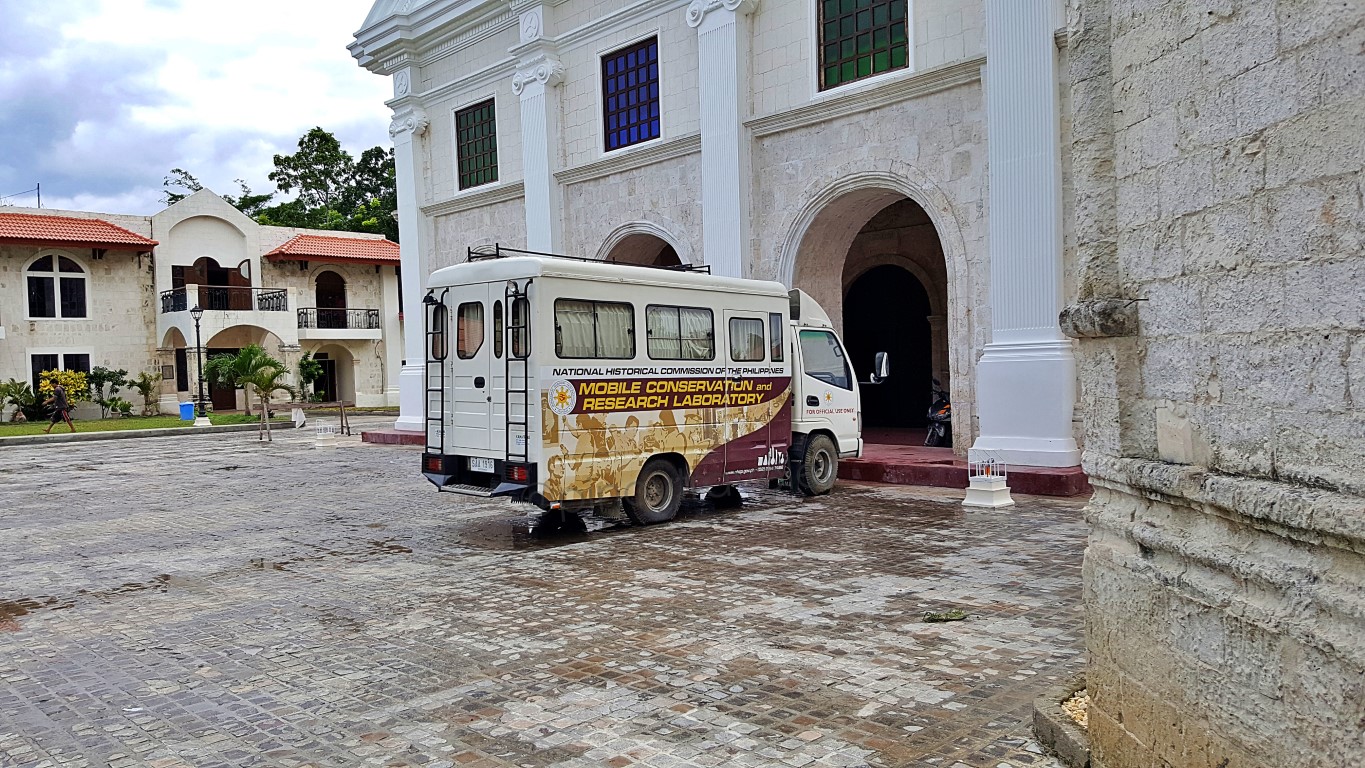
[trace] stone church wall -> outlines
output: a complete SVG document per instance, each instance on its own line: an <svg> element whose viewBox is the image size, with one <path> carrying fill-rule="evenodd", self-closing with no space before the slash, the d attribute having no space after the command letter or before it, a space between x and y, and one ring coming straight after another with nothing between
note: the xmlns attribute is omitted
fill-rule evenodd
<svg viewBox="0 0 1365 768"><path fill-rule="evenodd" d="M1087 436L1086 468L1097 491L1087 513L1093 528L1085 560L1090 731L1095 766L1340 766L1365 764L1365 475L1358 466L1365 455L1365 320L1361 152L1365 126L1365 12L1360 3L1320 0L1221 2L1074 0L1069 22L1076 287L1082 302L1114 298L1112 314L1136 313L1136 335L1108 337L1082 332L1079 363Z"/></svg>

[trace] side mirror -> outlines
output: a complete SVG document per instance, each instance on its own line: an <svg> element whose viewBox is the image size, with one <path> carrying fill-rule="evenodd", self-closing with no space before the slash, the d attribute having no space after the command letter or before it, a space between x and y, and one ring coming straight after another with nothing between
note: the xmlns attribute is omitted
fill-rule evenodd
<svg viewBox="0 0 1365 768"><path fill-rule="evenodd" d="M875 356L874 369L872 377L872 383L880 383L890 377L890 366L889 357L886 352L877 352Z"/></svg>

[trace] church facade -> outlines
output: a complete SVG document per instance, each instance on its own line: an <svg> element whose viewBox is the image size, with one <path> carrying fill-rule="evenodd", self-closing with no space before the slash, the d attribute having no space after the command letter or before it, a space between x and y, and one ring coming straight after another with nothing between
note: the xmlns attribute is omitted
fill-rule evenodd
<svg viewBox="0 0 1365 768"><path fill-rule="evenodd" d="M1068 256L1062 74L1067 57L1061 1L825 0L798 3L749 0L500 2L379 0L350 47L360 65L392 79L405 301L420 302L425 274L465 259L469 248L492 244L619 262L708 264L713 273L781 281L814 295L843 331L856 367L865 373L878 350L892 355L892 381L865 391L865 427L922 427L935 378L952 393L957 451L974 448L1014 465L1077 466L1083 441L1077 409L1074 343L1058 330ZM421 429L421 335L407 334L399 428Z"/></svg>

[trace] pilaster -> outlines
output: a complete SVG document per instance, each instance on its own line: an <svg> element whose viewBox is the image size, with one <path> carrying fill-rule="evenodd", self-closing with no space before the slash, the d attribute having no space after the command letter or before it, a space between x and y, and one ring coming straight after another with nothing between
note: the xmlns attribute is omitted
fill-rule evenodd
<svg viewBox="0 0 1365 768"><path fill-rule="evenodd" d="M972 448L1016 465L1069 466L1079 465L1080 457L1074 438L1072 418L1077 391L1073 343L1062 334L1057 319L1062 306L1062 250L1059 67L1053 34L1058 22L1055 0L987 0L987 65L985 95L989 137L990 243L992 341L985 348L978 367L977 400L980 434Z"/></svg>
<svg viewBox="0 0 1365 768"><path fill-rule="evenodd" d="M419 208L420 199L421 157L417 140L426 133L429 124L427 114L418 106L410 104L397 108L389 130L394 142L402 282L401 287L405 307L409 313L402 324L403 365L399 377L399 417L395 424L396 429L408 431L423 431L425 426L423 324L421 311L422 283L427 272L424 256L423 230Z"/></svg>
<svg viewBox="0 0 1365 768"><path fill-rule="evenodd" d="M702 223L704 260L715 274L739 277L745 276L750 230L749 204L751 171L748 130L742 122L748 117L749 89L749 17L758 5L758 0L693 0L686 10L686 22L698 32L698 85L700 97Z"/></svg>
<svg viewBox="0 0 1365 768"><path fill-rule="evenodd" d="M521 42L511 50L518 58L518 68L512 79L512 91L520 98L521 135L526 221L526 248L534 251L557 252L562 243L561 197L554 175L557 165L559 94L558 84L562 81L564 69L552 44L544 36L544 7L538 6L522 12L520 26Z"/></svg>

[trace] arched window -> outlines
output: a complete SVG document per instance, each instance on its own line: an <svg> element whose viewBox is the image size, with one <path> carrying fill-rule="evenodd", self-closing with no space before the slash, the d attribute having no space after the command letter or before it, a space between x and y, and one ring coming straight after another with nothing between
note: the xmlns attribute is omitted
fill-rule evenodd
<svg viewBox="0 0 1365 768"><path fill-rule="evenodd" d="M73 260L63 256L49 254L34 261L27 270L28 315L32 318L56 318L71 319L88 317L87 302L87 276L83 268Z"/></svg>

